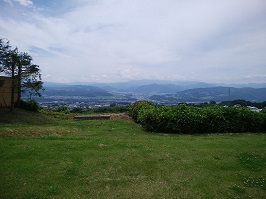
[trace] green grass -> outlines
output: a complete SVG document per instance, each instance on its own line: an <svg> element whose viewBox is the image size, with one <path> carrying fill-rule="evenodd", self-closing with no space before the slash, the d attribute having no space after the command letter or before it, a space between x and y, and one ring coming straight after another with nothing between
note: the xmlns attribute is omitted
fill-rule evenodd
<svg viewBox="0 0 266 199"><path fill-rule="evenodd" d="M41 114L35 114L30 121L25 118L10 123L0 115L0 198L211 198L265 198L266 192L266 159L265 155L266 149L266 134L224 134L202 135L181 135L150 133L143 131L141 127L129 120L121 119L94 121L82 121L51 119Z"/></svg>

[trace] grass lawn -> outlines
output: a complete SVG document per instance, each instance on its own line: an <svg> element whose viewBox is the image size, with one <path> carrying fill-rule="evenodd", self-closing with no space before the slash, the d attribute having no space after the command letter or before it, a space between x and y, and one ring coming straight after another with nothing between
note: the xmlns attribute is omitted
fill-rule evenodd
<svg viewBox="0 0 266 199"><path fill-rule="evenodd" d="M202 135L185 135L163 134L145 132L135 123L126 119L119 119L92 121L82 121L51 119L46 116L38 114L27 116L23 113L24 119L18 119L11 123L7 119L13 115L4 116L0 111L0 198L92 198L205 198L252 198L261 199L266 197L266 134L224 134ZM25 117L32 117L30 123Z"/></svg>

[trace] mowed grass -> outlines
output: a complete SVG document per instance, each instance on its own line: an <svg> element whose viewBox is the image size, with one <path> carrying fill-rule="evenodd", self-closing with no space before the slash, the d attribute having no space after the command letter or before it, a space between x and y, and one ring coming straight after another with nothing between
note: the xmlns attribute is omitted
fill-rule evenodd
<svg viewBox="0 0 266 199"><path fill-rule="evenodd" d="M212 198L266 198L266 134L223 134L201 135L184 135L164 134L144 132L140 126L127 119L119 119L92 121L82 121L50 119L43 115L37 114L31 118L32 122L27 122L25 118L11 123L3 120L3 115L0 115L0 198Z"/></svg>

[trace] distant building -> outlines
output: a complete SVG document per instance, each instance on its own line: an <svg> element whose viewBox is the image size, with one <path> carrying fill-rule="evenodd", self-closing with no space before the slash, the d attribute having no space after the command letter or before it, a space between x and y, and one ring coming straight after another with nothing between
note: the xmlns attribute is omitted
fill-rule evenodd
<svg viewBox="0 0 266 199"><path fill-rule="evenodd" d="M256 107L248 106L246 107L248 108L252 111L257 112L259 112L263 110Z"/></svg>
<svg viewBox="0 0 266 199"><path fill-rule="evenodd" d="M235 104L234 107L241 107L241 105L239 104Z"/></svg>
<svg viewBox="0 0 266 199"><path fill-rule="evenodd" d="M12 83L12 79L13 78L9 77L0 76L0 107L6 107L11 106L11 99ZM15 89L14 98L14 102L16 102L18 98L18 88Z"/></svg>

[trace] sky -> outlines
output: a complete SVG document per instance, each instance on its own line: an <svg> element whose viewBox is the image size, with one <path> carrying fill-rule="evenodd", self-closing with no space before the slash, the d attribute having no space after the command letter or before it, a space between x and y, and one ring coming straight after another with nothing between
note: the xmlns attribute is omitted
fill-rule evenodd
<svg viewBox="0 0 266 199"><path fill-rule="evenodd" d="M12 47L18 47L19 51L29 53L33 58L34 63L40 66L43 81L56 82L121 82L130 80L153 79L159 80L198 81L213 83L266 83L266 0L0 0L0 38L8 38Z"/></svg>

